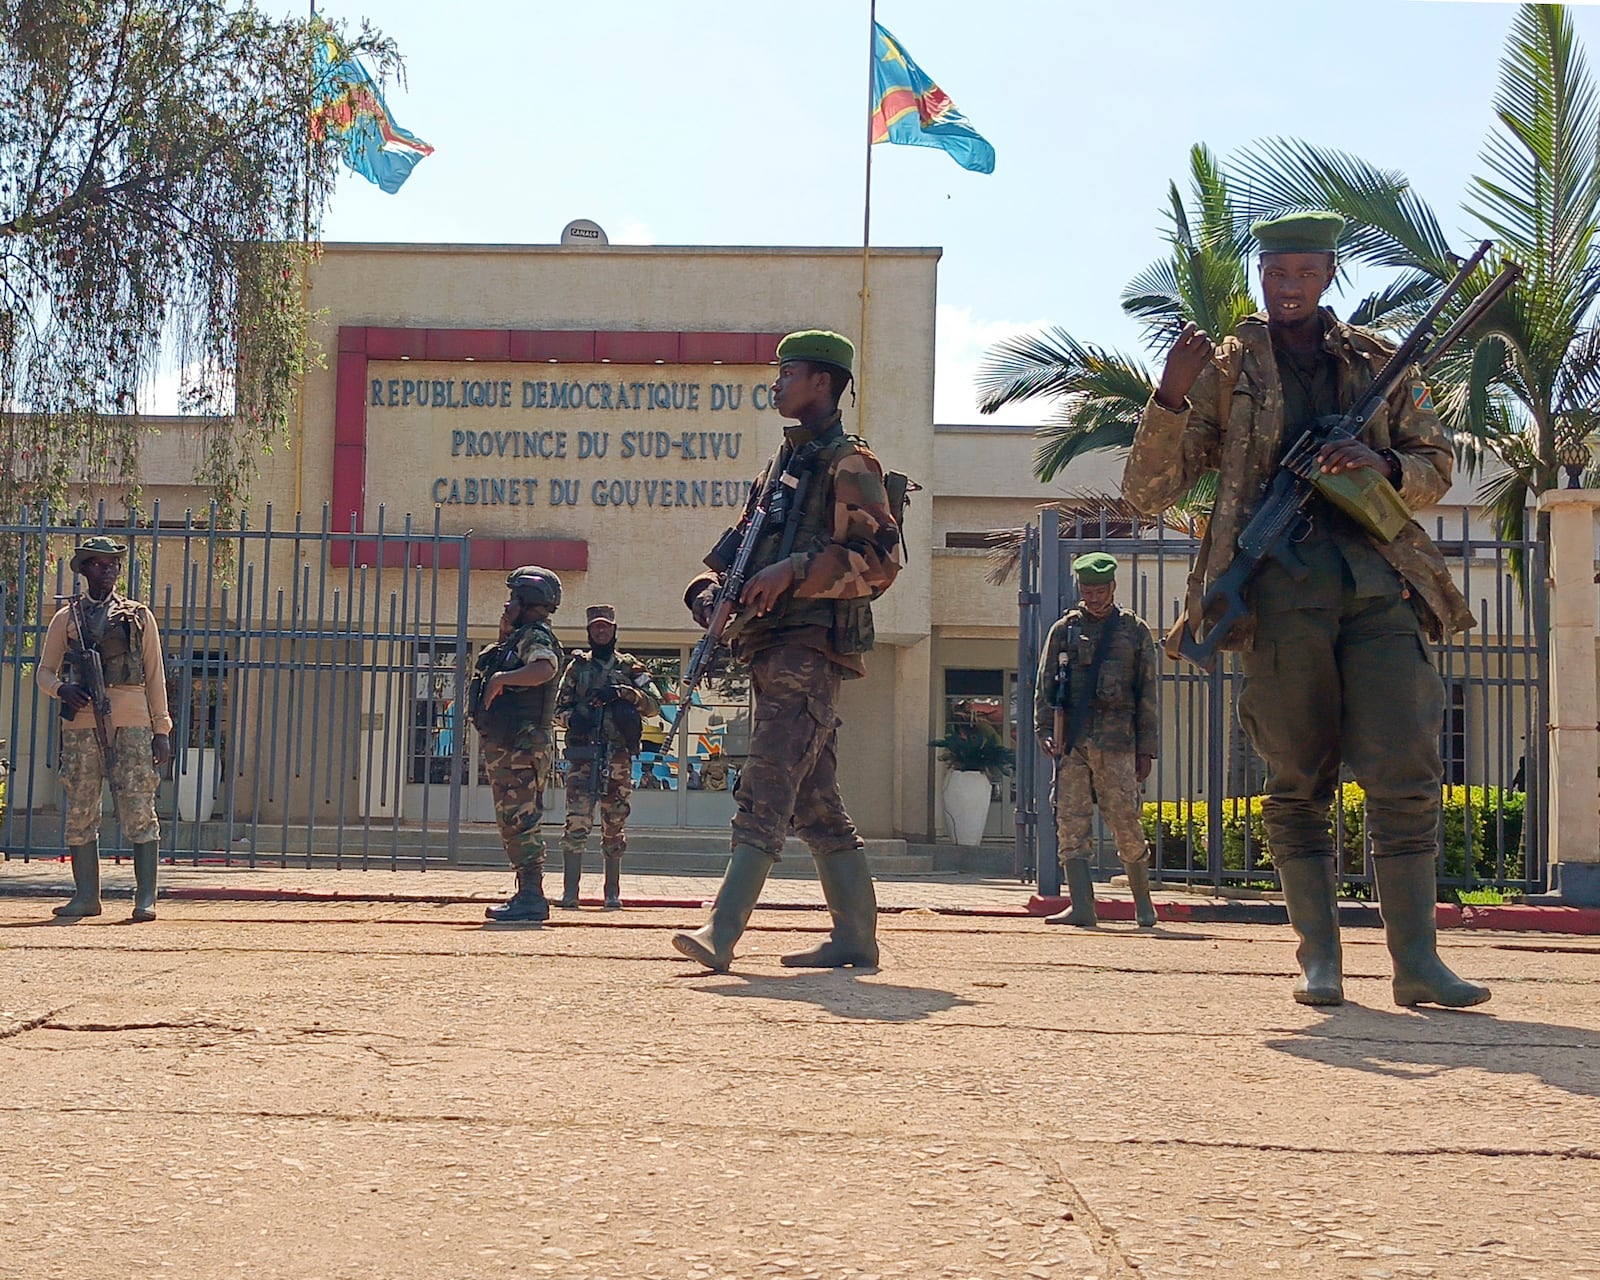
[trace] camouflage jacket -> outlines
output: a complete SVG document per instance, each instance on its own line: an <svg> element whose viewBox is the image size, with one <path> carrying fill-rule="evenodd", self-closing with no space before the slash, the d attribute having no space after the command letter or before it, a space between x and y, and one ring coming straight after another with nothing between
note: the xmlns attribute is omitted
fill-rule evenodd
<svg viewBox="0 0 1600 1280"><path fill-rule="evenodd" d="M1155 756L1159 736L1158 659L1151 630L1139 616L1119 607L1114 611L1119 620L1090 696L1092 709L1075 746L1090 746L1103 750ZM1043 645L1037 676L1034 706L1034 733L1041 737L1052 734L1058 691L1074 700L1080 693L1069 686L1072 679L1085 679L1107 619L1097 619L1075 606L1053 624ZM1060 679L1064 668L1069 673L1066 689Z"/></svg>
<svg viewBox="0 0 1600 1280"><path fill-rule="evenodd" d="M554 679L537 685L505 688L483 714L494 727L488 730L474 718L480 733L501 745L520 750L540 750L549 748L555 684ZM519 627L504 641L496 641L484 647L475 663L474 680L485 679L494 673L515 671L542 661L549 661L560 671L563 660L561 647L547 622L532 622ZM469 715L477 709L469 706Z"/></svg>
<svg viewBox="0 0 1600 1280"><path fill-rule="evenodd" d="M760 619L740 614L727 633L737 655L743 659L780 644L795 643L818 649L849 676L865 675L865 663L860 653L841 653L830 643L834 608L839 602L868 601L890 587L902 566L902 549L884 483L882 465L863 440L843 434L827 452L828 463L815 468L802 511L790 516L802 520L802 529L789 558L795 573L794 584L771 613ZM775 562L779 536L762 538L748 577ZM686 603L719 580L712 574L701 574L691 583L685 595ZM787 465L787 444L768 462L768 469ZM829 439L840 423L837 414L820 439ZM757 483L758 491L768 471L764 470Z"/></svg>
<svg viewBox="0 0 1600 1280"><path fill-rule="evenodd" d="M649 720L659 714L661 693L654 683L646 666L631 654L618 650L606 661L595 660L590 650L574 650L569 653L560 680L554 712L557 722L571 730L570 718L576 710L586 709L589 698L598 690L608 686L619 688L622 697L634 705L642 719Z"/></svg>
<svg viewBox="0 0 1600 1280"><path fill-rule="evenodd" d="M1198 613L1202 593L1231 563L1240 534L1272 478L1284 441L1284 397L1265 315L1248 317L1222 342L1179 413L1168 412L1152 397L1146 406L1129 455L1122 483L1123 496L1139 511L1153 515L1170 506L1210 470L1219 472L1217 499L1188 582L1184 617ZM1419 370L1413 369L1369 424L1363 438L1374 449L1393 449L1401 464L1400 496L1413 511L1435 504L1449 488L1454 458ZM1390 544L1373 543L1399 576L1430 635L1435 639L1470 628L1476 620L1448 573L1442 554L1415 520ZM1372 382L1394 348L1371 331L1342 323L1324 307L1325 346L1339 367L1339 406L1347 409ZM1254 635L1253 619L1244 624L1229 648L1251 648ZM1174 654L1183 623L1182 616L1166 642Z"/></svg>

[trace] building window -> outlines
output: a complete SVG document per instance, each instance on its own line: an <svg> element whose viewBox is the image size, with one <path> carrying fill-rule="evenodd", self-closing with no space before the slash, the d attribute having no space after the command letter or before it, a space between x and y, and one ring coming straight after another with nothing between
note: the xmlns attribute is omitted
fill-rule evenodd
<svg viewBox="0 0 1600 1280"><path fill-rule="evenodd" d="M408 779L411 784L447 784L456 747L456 735L464 729L460 712L460 693L456 680L457 645L452 641L440 641L418 647L412 683Z"/></svg>
<svg viewBox="0 0 1600 1280"><path fill-rule="evenodd" d="M1463 682L1451 680L1447 682L1447 704L1441 735L1440 748L1444 773L1444 780L1447 785L1465 785L1467 777L1467 746L1465 706L1466 688Z"/></svg>

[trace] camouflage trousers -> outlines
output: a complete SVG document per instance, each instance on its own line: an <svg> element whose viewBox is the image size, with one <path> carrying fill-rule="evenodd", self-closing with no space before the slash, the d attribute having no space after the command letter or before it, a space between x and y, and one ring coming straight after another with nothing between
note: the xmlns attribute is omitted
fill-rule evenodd
<svg viewBox="0 0 1600 1280"><path fill-rule="evenodd" d="M87 843L98 835L102 808L102 783L109 781L122 834L131 845L159 839L161 834L154 804L159 778L151 756L152 728L127 726L114 730L111 773L108 779L94 731L68 729L61 731L58 770L63 793L66 822L66 840L69 846Z"/></svg>
<svg viewBox="0 0 1600 1280"><path fill-rule="evenodd" d="M750 660L754 716L748 760L740 771L735 790L736 811L732 820L732 842L758 848L777 861L791 827L817 857L865 847L840 798L837 777L837 703L843 675L817 650L798 645L782 645L759 652Z"/></svg>
<svg viewBox="0 0 1600 1280"><path fill-rule="evenodd" d="M512 869L540 869L545 862L546 847L540 832L544 794L551 770L553 755L548 748L522 748L491 743L480 738L480 752L491 787L498 827Z"/></svg>
<svg viewBox="0 0 1600 1280"><path fill-rule="evenodd" d="M1113 834L1119 859L1126 864L1147 861L1150 851L1141 822L1142 786L1137 777L1135 756L1133 752L1106 751L1090 746L1080 746L1065 754L1058 763L1053 796L1056 814L1059 859L1089 858L1093 811L1097 802L1102 818Z"/></svg>
<svg viewBox="0 0 1600 1280"><path fill-rule="evenodd" d="M598 798L602 835L602 854L608 858L621 858L626 848L625 825L630 812L629 800L632 790L632 757L627 751L619 751L609 755L598 797L589 789L595 762L593 758L569 761L566 788L566 815L562 841L563 850L582 852L594 824L594 812Z"/></svg>

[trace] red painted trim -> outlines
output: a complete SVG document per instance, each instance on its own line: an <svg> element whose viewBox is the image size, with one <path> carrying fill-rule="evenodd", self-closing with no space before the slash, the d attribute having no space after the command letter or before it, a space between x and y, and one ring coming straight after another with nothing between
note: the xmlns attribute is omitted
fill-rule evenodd
<svg viewBox="0 0 1600 1280"><path fill-rule="evenodd" d="M631 364L679 363L680 335L675 332L613 331L597 331L595 336L596 356L598 361Z"/></svg>
<svg viewBox="0 0 1600 1280"><path fill-rule="evenodd" d="M518 362L536 362L553 361L560 362L593 363L595 358L595 332L579 330L559 331L524 330L509 332L509 359Z"/></svg>
<svg viewBox="0 0 1600 1280"><path fill-rule="evenodd" d="M586 540L568 539L535 539L529 540L507 539L505 543L505 566L508 570L524 564L536 564L558 571L588 571L588 544ZM473 564L477 564L476 540L474 540Z"/></svg>
<svg viewBox="0 0 1600 1280"><path fill-rule="evenodd" d="M330 519L334 534L350 531L352 511L357 532L364 530L369 362L374 360L425 359L441 362L596 363L602 360L629 364L762 365L774 363L781 334L711 331L517 330L343 326L338 330ZM476 539L472 540L471 569L503 570L525 563L539 563L558 570L587 571L589 543L580 539ZM330 546L331 564L345 568L351 561L350 541ZM377 554L377 543L356 543L357 563L370 563ZM385 544L383 552L385 564L402 564L404 552ZM441 567L458 567L459 556L452 546L441 555ZM432 552L418 551L412 562L432 560Z"/></svg>

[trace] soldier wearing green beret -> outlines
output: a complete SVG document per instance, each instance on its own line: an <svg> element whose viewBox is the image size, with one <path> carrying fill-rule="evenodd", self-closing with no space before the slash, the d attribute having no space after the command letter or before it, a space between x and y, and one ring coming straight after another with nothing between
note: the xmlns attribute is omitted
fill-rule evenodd
<svg viewBox="0 0 1600 1280"><path fill-rule="evenodd" d="M725 635L750 670L755 713L749 755L736 783L731 860L704 928L673 936L675 949L714 971L724 971L791 828L810 848L833 922L831 937L816 948L782 958L785 965L803 967L873 966L878 959L875 892L863 845L838 793L836 749L841 682L865 674L864 654L872 647L871 600L892 584L901 564L900 536L879 462L861 439L845 434L838 403L853 374L854 346L838 333L814 330L789 334L780 343L771 403L780 416L793 422L755 487L759 493L768 475L795 478L784 521L760 534L738 612ZM720 580L715 569L691 582L684 598L699 625L707 626ZM742 536L750 510L733 533Z"/></svg>
<svg viewBox="0 0 1600 1280"><path fill-rule="evenodd" d="M75 891L70 901L53 909L59 917L90 917L102 914L98 840L103 782L110 785L118 821L132 848L135 882L133 921L154 920L160 829L154 806L160 771L171 758L169 714L161 638L151 609L116 592L127 546L100 534L79 543L69 563L73 573L83 577L86 591L57 612L49 624L36 675L39 689L62 703L58 765ZM104 752L99 741L102 728L110 751ZM92 688L96 669L103 689Z"/></svg>
<svg viewBox="0 0 1600 1280"><path fill-rule="evenodd" d="M1095 805L1112 832L1133 893L1139 927L1153 927L1157 920L1150 894L1148 874L1149 848L1141 823L1142 789L1156 754L1159 729L1157 654L1152 633L1144 620L1115 604L1117 560L1107 553L1089 553L1072 561L1081 600L1052 625L1043 646L1036 680L1034 729L1046 753L1058 762L1053 792L1059 857L1070 895L1070 908L1046 918L1048 923L1093 927L1096 923L1089 845Z"/></svg>
<svg viewBox="0 0 1600 1280"><path fill-rule="evenodd" d="M1254 580L1251 621L1232 641L1243 653L1239 719L1267 768L1263 816L1298 946L1302 975L1293 995L1302 1004L1337 1005L1344 997L1330 809L1343 765L1365 790L1374 869L1393 966L1396 1003L1470 1006L1490 998L1488 989L1461 980L1437 954L1435 877L1443 773L1438 749L1444 692L1424 642L1470 628L1474 620L1434 544L1415 521L1385 544L1319 498L1297 549L1306 569L1300 578L1273 562ZM1188 584L1185 613L1197 617L1201 594L1231 563L1237 540L1285 450L1317 419L1346 411L1372 382L1394 348L1375 333L1342 322L1319 302L1332 283L1343 218L1323 211L1255 223L1266 312L1246 319L1219 344L1190 323L1175 342L1135 437L1123 481L1124 496L1149 515L1170 506L1207 472L1219 472L1214 509ZM1369 468L1388 481L1414 512L1438 501L1449 487L1454 458L1419 370L1412 370L1359 438L1326 446L1319 465L1330 476ZM1168 639L1174 651L1183 624Z"/></svg>

